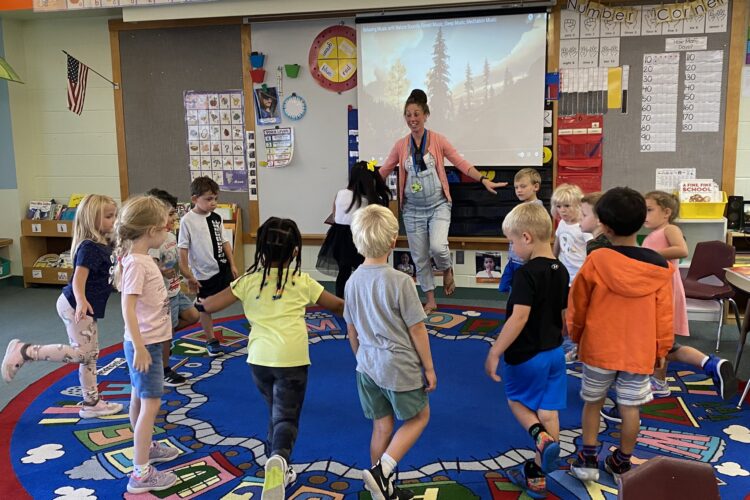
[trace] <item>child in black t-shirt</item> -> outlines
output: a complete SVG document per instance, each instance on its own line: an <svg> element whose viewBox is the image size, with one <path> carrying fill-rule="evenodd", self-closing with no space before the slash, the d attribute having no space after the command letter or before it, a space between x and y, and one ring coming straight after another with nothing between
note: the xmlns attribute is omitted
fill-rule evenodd
<svg viewBox="0 0 750 500"><path fill-rule="evenodd" d="M554 471L559 454L559 427L558 410L565 409L567 388L565 358L562 347L562 324L568 297L569 275L564 265L554 257L550 245L552 234L552 224L549 216L542 206L534 204L523 204L515 207L504 220L502 230L513 244L516 254L526 263L515 272L507 306L508 318L487 357L485 364L486 373L495 381L502 381L496 372L499 363L509 406L517 420L529 433L535 442L536 456L524 464L523 471L512 469L509 473L510 480L522 488L533 498L544 498L546 494L546 474Z"/></svg>

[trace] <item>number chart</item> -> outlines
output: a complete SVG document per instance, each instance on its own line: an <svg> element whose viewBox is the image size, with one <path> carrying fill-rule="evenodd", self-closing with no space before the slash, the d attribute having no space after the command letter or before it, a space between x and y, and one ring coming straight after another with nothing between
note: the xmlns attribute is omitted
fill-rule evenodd
<svg viewBox="0 0 750 500"><path fill-rule="evenodd" d="M676 151L676 137L678 90L679 53L648 54L643 54L643 66L641 108L641 123L640 152L657 152Z"/></svg>

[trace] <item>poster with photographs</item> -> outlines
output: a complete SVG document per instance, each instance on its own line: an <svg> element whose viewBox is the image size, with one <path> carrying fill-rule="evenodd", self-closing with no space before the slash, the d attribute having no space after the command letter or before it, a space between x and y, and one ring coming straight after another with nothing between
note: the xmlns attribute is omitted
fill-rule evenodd
<svg viewBox="0 0 750 500"><path fill-rule="evenodd" d="M282 120L281 115L281 109L278 92L276 87L268 87L264 85L263 87L254 89L256 119L257 125L269 125L280 124Z"/></svg>
<svg viewBox="0 0 750 500"><path fill-rule="evenodd" d="M250 200L258 200L257 169L257 165L255 141L255 131L246 131L246 146L247 156L246 160L248 176L248 192Z"/></svg>
<svg viewBox="0 0 750 500"><path fill-rule="evenodd" d="M393 267L397 270L409 274L416 282L416 266L408 249L405 250L401 249L396 249L393 253ZM434 259L430 259L433 276L443 276L444 272L437 269ZM451 251L451 261L453 261L454 256Z"/></svg>
<svg viewBox="0 0 750 500"><path fill-rule="evenodd" d="M499 283L502 271L501 262L501 252L477 252L475 256L476 280L477 283Z"/></svg>
<svg viewBox="0 0 750 500"><path fill-rule="evenodd" d="M395 269L399 271L409 275L414 279L416 279L416 267L409 251L396 249L393 253L393 264Z"/></svg>
<svg viewBox="0 0 750 500"><path fill-rule="evenodd" d="M247 191L247 173L245 148L243 94L241 90L229 90L218 92L184 91L185 116L187 129L187 142L189 157L189 168L191 179L202 176L209 176L225 191Z"/></svg>

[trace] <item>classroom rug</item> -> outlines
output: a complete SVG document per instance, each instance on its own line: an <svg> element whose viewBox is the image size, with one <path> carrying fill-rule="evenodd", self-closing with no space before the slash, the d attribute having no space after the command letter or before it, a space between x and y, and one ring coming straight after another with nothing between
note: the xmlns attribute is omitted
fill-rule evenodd
<svg viewBox="0 0 750 500"><path fill-rule="evenodd" d="M503 326L504 310L444 305L427 320L438 381L437 390L430 396L431 422L421 438L399 465L398 480L425 500L525 499L526 495L508 481L506 474L533 456L532 443L513 418L504 399L503 386L485 376L483 366L490 343ZM171 469L181 479L174 487L155 496L164 499L259 499L266 453L267 409L254 385L245 358L249 323L241 316L216 321L227 355L209 359L197 330L180 331L174 343L172 364L185 360L178 370L190 379L189 384L167 390L153 438L179 450L180 457L157 467ZM0 414L0 490L14 498L64 499L131 498L124 490L132 467L132 435L126 414L91 420L79 420L75 403L81 398L75 365L54 371L24 391ZM355 384L355 361L346 338L344 320L316 307L306 313L312 363L293 464L300 477L288 491L288 499L311 500L371 499L361 483L361 469L369 467L370 422L363 417ZM673 365L670 370L671 397L656 400L645 408L634 461L638 465L654 456L663 455L708 463L714 468L722 499L739 499L750 491L750 405L737 410L735 401L722 403L707 377L686 366ZM568 472L568 463L580 441L580 364L568 366L568 409L561 413L561 467L547 479L551 499L616 499L618 490L610 475L602 471L599 482L582 484ZM128 373L120 344L102 352L99 367L99 388L103 398L128 403L130 390ZM612 448L618 440L618 426L602 421L600 437L606 450Z"/></svg>

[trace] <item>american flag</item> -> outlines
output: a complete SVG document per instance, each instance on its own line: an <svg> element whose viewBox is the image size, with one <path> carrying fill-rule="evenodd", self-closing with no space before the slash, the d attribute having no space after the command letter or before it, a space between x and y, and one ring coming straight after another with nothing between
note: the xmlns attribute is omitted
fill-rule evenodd
<svg viewBox="0 0 750 500"><path fill-rule="evenodd" d="M87 77L89 68L87 66L68 54L67 59L68 85L67 87L68 103L68 109L79 115L80 115L83 109L86 90Z"/></svg>

